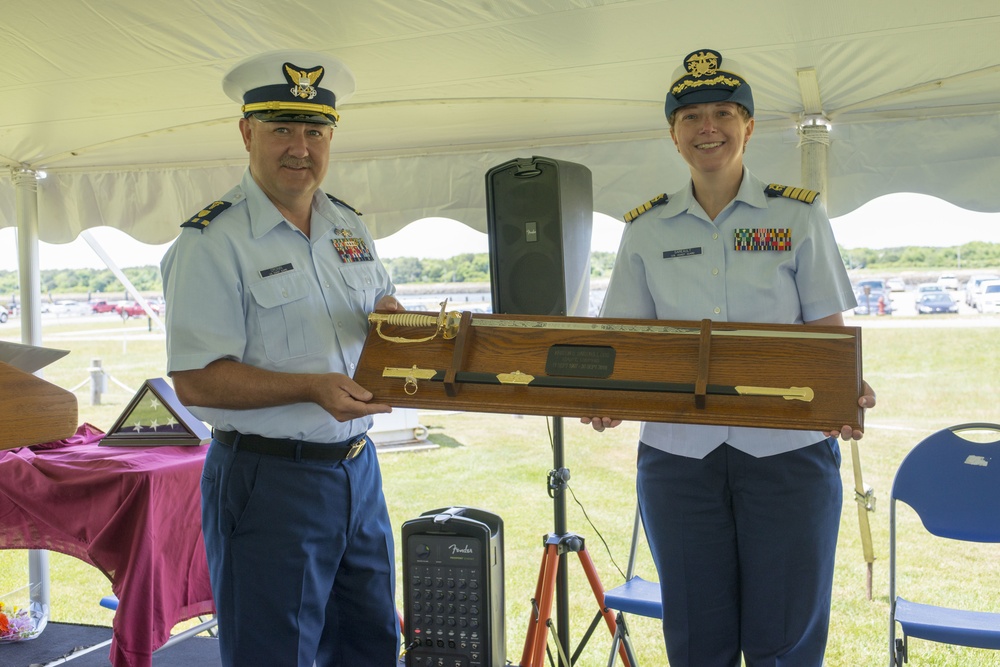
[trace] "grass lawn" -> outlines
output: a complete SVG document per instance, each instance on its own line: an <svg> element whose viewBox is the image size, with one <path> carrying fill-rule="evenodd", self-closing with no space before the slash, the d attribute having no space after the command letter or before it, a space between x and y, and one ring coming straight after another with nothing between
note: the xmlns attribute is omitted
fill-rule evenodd
<svg viewBox="0 0 1000 667"><path fill-rule="evenodd" d="M997 326L956 326L949 320L898 318L889 326L866 326L863 339L865 378L876 388L880 405L868 414L866 434L859 447L865 482L875 488L878 509L869 515L875 554L872 600L866 597L866 571L853 488L851 447L843 444L845 497L838 551L831 630L826 663L832 667L866 666L887 664L888 598L888 493L894 471L907 451L920 439L941 428L965 422L1000 422L997 397L1000 386ZM438 449L381 455L386 495L398 539L400 525L428 510L455 505L474 506L500 515L504 522L507 658L519 662L542 554L544 536L553 530L553 502L548 495L547 475L553 464L548 421L541 417L463 413L420 412L420 419ZM567 518L569 530L582 535L606 589L623 581L635 503L634 464L638 425L630 422L600 435L568 418L564 420L565 464L571 471ZM70 354L45 370L45 379L75 391L80 401L80 419L107 430L143 380L164 375L163 336L147 330L146 321L95 316L71 323L45 322L43 341L48 346L72 350ZM905 554L919 574L901 581L913 600L933 596L953 598L962 590L948 581L968 585L973 578L991 583L978 587L976 605L986 611L1000 611L1000 556L986 545L959 545L939 540L914 545ZM110 592L110 585L96 569L61 554L51 554L52 620L110 625L112 613L98 606L98 599ZM912 664L963 667L996 665L996 653L956 649L912 639L910 649ZM569 574L571 637L575 649L597 606L575 556L570 556ZM629 622L641 665L666 665L658 623L632 617ZM0 551L0 593L13 590L27 583L27 557L24 551ZM90 406L87 367L98 358L113 379L99 406ZM585 666L606 664L609 636L600 626L576 663ZM16 322L0 326L0 340L20 340ZM656 577L645 551L637 569L649 578ZM903 512L902 519L912 526L915 518Z"/></svg>

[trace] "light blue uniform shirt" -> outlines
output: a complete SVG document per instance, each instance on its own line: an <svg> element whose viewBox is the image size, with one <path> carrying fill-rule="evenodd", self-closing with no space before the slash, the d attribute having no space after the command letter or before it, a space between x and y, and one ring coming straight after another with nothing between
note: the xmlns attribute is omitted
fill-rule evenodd
<svg viewBox="0 0 1000 667"><path fill-rule="evenodd" d="M230 359L271 371L295 373L341 373L352 377L368 332L367 316L379 299L396 291L377 255L368 229L350 208L334 203L319 190L312 200L311 239L285 220L253 179L248 168L240 184L222 199L233 204L202 229L184 228L161 262L167 309L167 372L200 369L218 359ZM340 442L369 430L371 417L341 423L316 404L302 403L250 410L228 410L191 406L192 413L215 428L316 442ZM373 261L343 261L333 241L352 237L366 244Z"/></svg>
<svg viewBox="0 0 1000 667"><path fill-rule="evenodd" d="M765 184L744 168L742 184L735 199L712 221L693 196L692 184L626 225L601 313L601 317L699 321L703 320L791 324L817 320L853 307L857 304L824 208L817 199L812 205L782 197L769 197L764 194ZM807 431L643 422L639 437L644 444L678 455L702 458L724 442L757 457L790 451L823 440L823 433ZM791 230L791 251L735 251L735 229L777 228Z"/></svg>

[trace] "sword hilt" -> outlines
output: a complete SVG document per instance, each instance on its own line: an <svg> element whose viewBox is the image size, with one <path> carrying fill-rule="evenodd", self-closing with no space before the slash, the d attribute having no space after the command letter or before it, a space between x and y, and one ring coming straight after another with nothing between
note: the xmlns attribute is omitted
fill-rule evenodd
<svg viewBox="0 0 1000 667"><path fill-rule="evenodd" d="M385 340L398 343L416 343L430 341L440 334L446 339L451 339L457 337L461 319L461 313L454 311L446 312L447 299L441 303L441 310L437 316L415 313L404 312L400 313L370 313L368 317L369 322L375 325L377 334ZM430 336L416 339L392 336L387 336L380 331L383 323L396 326L407 327L436 327L435 332Z"/></svg>

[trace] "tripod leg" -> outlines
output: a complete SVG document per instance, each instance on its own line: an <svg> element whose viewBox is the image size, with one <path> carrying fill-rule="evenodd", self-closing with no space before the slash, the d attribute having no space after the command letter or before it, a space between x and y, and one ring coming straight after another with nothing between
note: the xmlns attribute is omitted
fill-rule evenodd
<svg viewBox="0 0 1000 667"><path fill-rule="evenodd" d="M589 553L585 547L578 551L579 558L598 605L601 614L604 618L613 639L617 636L617 626L614 615L605 603L604 589ZM622 659L624 667L631 667L632 664L627 653L625 644L623 642L619 647L619 653Z"/></svg>
<svg viewBox="0 0 1000 667"><path fill-rule="evenodd" d="M544 667L544 654L547 641L548 625L551 618L551 610L554 593L559 560L556 545L548 544L544 551L536 589L535 598L537 602L537 612L529 620L529 626L526 636L520 667Z"/></svg>

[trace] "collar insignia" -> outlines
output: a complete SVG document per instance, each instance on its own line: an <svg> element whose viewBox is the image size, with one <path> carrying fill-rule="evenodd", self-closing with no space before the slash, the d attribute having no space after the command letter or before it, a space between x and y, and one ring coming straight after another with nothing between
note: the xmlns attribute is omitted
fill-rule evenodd
<svg viewBox="0 0 1000 667"><path fill-rule="evenodd" d="M284 63L284 71L286 79L293 87L289 90L293 96L303 99L314 99L318 94L316 88L323 76L324 72L324 68L319 66L311 70L303 70L290 63Z"/></svg>

